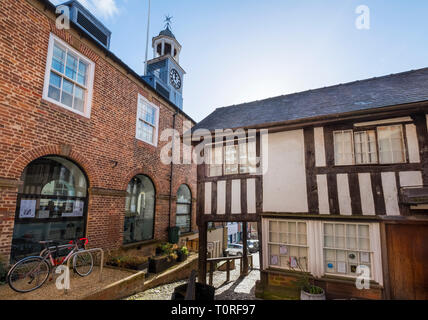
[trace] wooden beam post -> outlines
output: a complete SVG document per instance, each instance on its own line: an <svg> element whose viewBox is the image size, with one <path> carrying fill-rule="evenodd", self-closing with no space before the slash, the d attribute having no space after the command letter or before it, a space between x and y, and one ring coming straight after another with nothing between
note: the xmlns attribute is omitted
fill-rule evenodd
<svg viewBox="0 0 428 320"><path fill-rule="evenodd" d="M199 267L198 265L199 269L198 281L203 284L206 284L207 262L207 222L204 222L199 225L199 262L198 260Z"/></svg>
<svg viewBox="0 0 428 320"><path fill-rule="evenodd" d="M242 265L243 263L242 274L244 275L248 275L248 268L249 264L248 260L247 247L248 229L248 224L247 222L243 222L243 254Z"/></svg>
<svg viewBox="0 0 428 320"><path fill-rule="evenodd" d="M227 260L227 275L226 282L229 282L230 280L230 260Z"/></svg>

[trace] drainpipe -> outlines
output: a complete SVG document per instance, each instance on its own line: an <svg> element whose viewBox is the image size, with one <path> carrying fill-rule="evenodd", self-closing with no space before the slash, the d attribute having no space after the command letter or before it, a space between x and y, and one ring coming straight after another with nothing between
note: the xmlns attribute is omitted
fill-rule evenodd
<svg viewBox="0 0 428 320"><path fill-rule="evenodd" d="M171 165L170 172L170 190L169 209L169 228L171 228L171 224L172 206L172 199L173 179L173 171L174 167L173 162L174 157L175 137L176 117L178 114L178 112L174 112L176 113L173 116L173 130L174 134L172 138L172 157L170 167Z"/></svg>

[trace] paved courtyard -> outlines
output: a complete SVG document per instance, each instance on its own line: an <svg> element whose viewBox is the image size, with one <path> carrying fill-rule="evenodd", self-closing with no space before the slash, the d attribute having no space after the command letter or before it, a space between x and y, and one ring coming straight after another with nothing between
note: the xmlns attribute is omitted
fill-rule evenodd
<svg viewBox="0 0 428 320"><path fill-rule="evenodd" d="M236 264L235 270L231 271L231 281L226 283L226 272L216 271L213 276L213 284L216 290L215 295L215 300L256 300L255 293L255 282L260 279L259 264L259 254L254 254L254 270L251 271L248 276L240 279L240 269L239 260ZM146 291L128 298L126 300L170 300L175 288L183 284L187 283L187 280L183 281L180 281L170 284L157 287Z"/></svg>

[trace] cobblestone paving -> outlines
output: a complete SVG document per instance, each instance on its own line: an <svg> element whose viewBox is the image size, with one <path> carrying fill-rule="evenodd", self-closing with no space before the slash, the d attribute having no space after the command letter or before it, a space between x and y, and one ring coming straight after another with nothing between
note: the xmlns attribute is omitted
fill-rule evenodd
<svg viewBox="0 0 428 320"><path fill-rule="evenodd" d="M222 272L218 271L213 274L213 284L216 289L215 296L215 300L256 300L255 295L255 282L260 279L260 274L259 270L253 270L246 278L240 278L240 272L239 261L236 266L235 270L231 271L231 281L225 284L226 278L226 272ZM127 298L127 300L170 300L175 288L188 282L185 280L157 287ZM256 263L254 267L258 267Z"/></svg>

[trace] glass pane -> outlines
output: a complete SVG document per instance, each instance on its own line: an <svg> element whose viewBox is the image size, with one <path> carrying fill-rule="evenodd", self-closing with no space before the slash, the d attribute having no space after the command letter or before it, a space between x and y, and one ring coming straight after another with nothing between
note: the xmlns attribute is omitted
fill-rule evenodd
<svg viewBox="0 0 428 320"><path fill-rule="evenodd" d="M306 223L299 223L298 226L298 232L301 234L306 234Z"/></svg>
<svg viewBox="0 0 428 320"><path fill-rule="evenodd" d="M360 238L359 241L359 249L362 250L370 250L370 244L369 239L364 238Z"/></svg>
<svg viewBox="0 0 428 320"><path fill-rule="evenodd" d="M357 235L356 232L356 225L347 225L346 227L347 231L345 232L347 232L347 236L350 237L355 237Z"/></svg>
<svg viewBox="0 0 428 320"><path fill-rule="evenodd" d="M359 237L363 237L368 238L369 236L369 226L367 225L360 225L358 226L359 232Z"/></svg>
<svg viewBox="0 0 428 320"><path fill-rule="evenodd" d="M335 235L338 236L343 236L345 235L344 231L345 227L343 224L338 224L336 225L335 226Z"/></svg>
<svg viewBox="0 0 428 320"><path fill-rule="evenodd" d="M77 63L78 59L69 53L68 52L67 56L66 73L65 71L66 76L74 80L76 80L77 68Z"/></svg>
<svg viewBox="0 0 428 320"><path fill-rule="evenodd" d="M325 247L334 248L334 238L331 236L325 236L324 239L324 245Z"/></svg>
<svg viewBox="0 0 428 320"><path fill-rule="evenodd" d="M335 237L335 247L338 248L345 248L345 237Z"/></svg>
<svg viewBox="0 0 428 320"><path fill-rule="evenodd" d="M279 234L275 232L270 232L270 242L279 243Z"/></svg>
<svg viewBox="0 0 428 320"><path fill-rule="evenodd" d="M64 67L65 55L65 51L58 46L56 45L54 45L52 63L52 68L61 73L64 73Z"/></svg>
<svg viewBox="0 0 428 320"><path fill-rule="evenodd" d="M12 244L12 260L30 255L38 255L42 249L38 241L47 240L57 241L61 244L65 244L72 240L85 236L84 224L86 212L87 182L85 175L75 164L63 158L52 156L38 159L29 164L25 169L22 177L25 182L19 187L18 200Z"/></svg>
<svg viewBox="0 0 428 320"><path fill-rule="evenodd" d="M60 89L61 87L61 77L56 74L53 72L51 72L50 75L50 85L54 86Z"/></svg>
<svg viewBox="0 0 428 320"><path fill-rule="evenodd" d="M306 245L307 243L307 239L306 235L302 234L301 234L298 236L299 242L298 244L301 245Z"/></svg>
<svg viewBox="0 0 428 320"><path fill-rule="evenodd" d="M75 93L74 108L79 111L83 112L84 110L84 89L83 91L80 87L76 86L75 89Z"/></svg>
<svg viewBox="0 0 428 320"><path fill-rule="evenodd" d="M347 260L346 257L346 251L342 251L338 250L337 252L336 250L336 261L341 262L345 262Z"/></svg>
<svg viewBox="0 0 428 320"><path fill-rule="evenodd" d="M67 106L71 108L73 103L73 96L63 91L61 99L61 102Z"/></svg>
<svg viewBox="0 0 428 320"><path fill-rule="evenodd" d="M153 235L155 203L155 192L154 185L148 177L143 175L138 175L132 179L127 188L127 194L125 212L124 239L124 244L154 239Z"/></svg>
<svg viewBox="0 0 428 320"><path fill-rule="evenodd" d="M288 244L288 234L286 233L280 233L280 242L284 244Z"/></svg>
<svg viewBox="0 0 428 320"><path fill-rule="evenodd" d="M188 186L186 185L181 185L178 190L177 195L177 202L180 203L184 203L191 204L192 201L191 196L191 192Z"/></svg>
<svg viewBox="0 0 428 320"><path fill-rule="evenodd" d="M83 113L84 111L84 101L80 99L76 98L74 98L74 109Z"/></svg>
<svg viewBox="0 0 428 320"><path fill-rule="evenodd" d="M57 88L50 85L49 87L48 94L49 97L58 101L60 100L60 89Z"/></svg>
<svg viewBox="0 0 428 320"><path fill-rule="evenodd" d="M276 221L270 221L269 224L269 230L274 232L278 232L279 231L278 222Z"/></svg>
<svg viewBox="0 0 428 320"><path fill-rule="evenodd" d="M333 236L334 232L333 231L333 224L324 224L324 234L327 235Z"/></svg>
<svg viewBox="0 0 428 320"><path fill-rule="evenodd" d="M87 68L87 64L83 63L85 62L80 61L79 64L79 68L77 80L79 84L81 84L84 86L86 86L86 82Z"/></svg>
<svg viewBox="0 0 428 320"><path fill-rule="evenodd" d="M356 238L352 237L347 237L347 248L350 249L357 249L357 247Z"/></svg>
<svg viewBox="0 0 428 320"><path fill-rule="evenodd" d="M336 260L335 250L326 250L324 251L325 253L325 260L329 260L334 261Z"/></svg>

